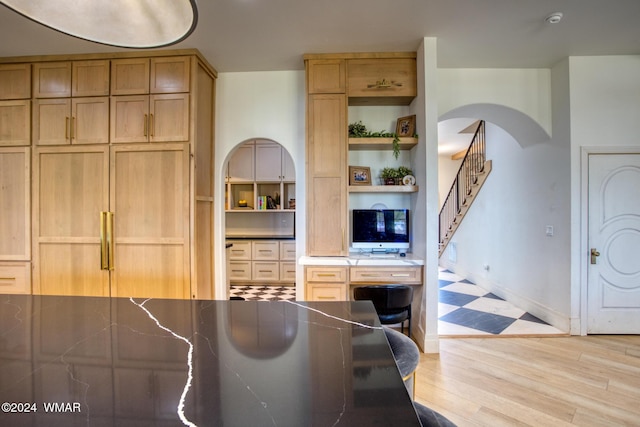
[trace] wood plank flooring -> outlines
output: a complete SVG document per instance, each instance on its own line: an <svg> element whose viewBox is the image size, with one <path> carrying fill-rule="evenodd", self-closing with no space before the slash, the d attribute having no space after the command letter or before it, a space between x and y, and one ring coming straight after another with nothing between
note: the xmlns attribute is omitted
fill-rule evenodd
<svg viewBox="0 0 640 427"><path fill-rule="evenodd" d="M416 377L416 400L441 413L459 426L640 426L640 336L567 336L536 338L460 338L440 339L440 354L422 354Z"/></svg>

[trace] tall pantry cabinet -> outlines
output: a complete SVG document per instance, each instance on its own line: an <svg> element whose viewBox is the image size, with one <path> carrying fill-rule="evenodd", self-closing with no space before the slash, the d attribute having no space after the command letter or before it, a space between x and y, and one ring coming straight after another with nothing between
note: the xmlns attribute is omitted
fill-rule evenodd
<svg viewBox="0 0 640 427"><path fill-rule="evenodd" d="M215 72L195 50L146 52L142 54L88 55L65 57L32 58L32 205L33 293L44 294L170 298L213 298L212 242L213 238L213 127Z"/></svg>

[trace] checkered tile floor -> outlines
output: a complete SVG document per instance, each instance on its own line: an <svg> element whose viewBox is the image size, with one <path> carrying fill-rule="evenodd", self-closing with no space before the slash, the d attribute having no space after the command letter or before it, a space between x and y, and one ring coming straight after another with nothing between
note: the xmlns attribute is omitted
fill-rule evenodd
<svg viewBox="0 0 640 427"><path fill-rule="evenodd" d="M244 285L232 285L230 291L230 297L240 297L246 300L259 301L270 301L295 300L296 291L294 286L280 286L258 285L254 286Z"/></svg>
<svg viewBox="0 0 640 427"><path fill-rule="evenodd" d="M443 336L521 335L525 336L536 335L566 335L566 334L493 294L487 292L471 282L456 275L445 269L440 269L439 276L439 335Z"/></svg>

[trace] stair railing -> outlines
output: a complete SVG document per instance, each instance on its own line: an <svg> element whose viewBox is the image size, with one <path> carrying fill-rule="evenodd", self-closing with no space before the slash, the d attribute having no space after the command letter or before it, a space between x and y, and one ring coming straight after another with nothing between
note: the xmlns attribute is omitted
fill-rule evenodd
<svg viewBox="0 0 640 427"><path fill-rule="evenodd" d="M449 192L441 209L439 217L439 244L443 245L448 232L452 229L457 219L457 217L472 191L472 185L476 183L478 179L478 175L483 172L486 159L485 121L480 121L474 135Z"/></svg>

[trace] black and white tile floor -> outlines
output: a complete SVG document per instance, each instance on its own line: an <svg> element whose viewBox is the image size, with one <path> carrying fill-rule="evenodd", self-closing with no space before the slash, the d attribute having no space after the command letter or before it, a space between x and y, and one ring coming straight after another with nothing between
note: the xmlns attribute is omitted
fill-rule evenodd
<svg viewBox="0 0 640 427"><path fill-rule="evenodd" d="M279 286L259 285L255 286L245 285L232 285L230 291L230 297L241 297L246 300L257 301L272 301L295 300L296 290L294 286Z"/></svg>
<svg viewBox="0 0 640 427"><path fill-rule="evenodd" d="M439 272L439 319L438 330L440 336L503 336L562 335L566 334L508 302L486 291L469 281L447 270L441 268ZM243 285L232 285L230 291L230 297L241 297L246 300L265 301L295 300L295 286Z"/></svg>
<svg viewBox="0 0 640 427"><path fill-rule="evenodd" d="M486 291L469 281L447 270L441 268L439 272L439 319L438 330L440 336L495 336L518 335L522 336L541 335L566 335L566 334L504 300Z"/></svg>

